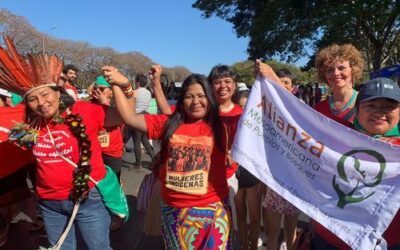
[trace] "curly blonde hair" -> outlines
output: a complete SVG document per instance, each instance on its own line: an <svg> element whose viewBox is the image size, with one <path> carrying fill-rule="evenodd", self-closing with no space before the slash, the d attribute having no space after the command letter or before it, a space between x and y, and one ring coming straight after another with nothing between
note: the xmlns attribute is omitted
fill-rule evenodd
<svg viewBox="0 0 400 250"><path fill-rule="evenodd" d="M351 44L347 44L341 45L333 44L323 49L316 55L315 62L315 67L317 70L319 79L326 82L325 74L330 65L334 62L339 59L345 61L349 61L352 72L352 78L354 83L355 83L362 79L364 64L364 60L361 52L357 49Z"/></svg>

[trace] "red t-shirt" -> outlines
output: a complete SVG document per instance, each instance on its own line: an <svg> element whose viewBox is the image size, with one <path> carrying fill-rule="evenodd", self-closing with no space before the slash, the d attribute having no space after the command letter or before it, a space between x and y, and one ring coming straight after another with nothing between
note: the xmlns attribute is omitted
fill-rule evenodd
<svg viewBox="0 0 400 250"><path fill-rule="evenodd" d="M329 98L315 105L314 109L320 113L321 113L330 118L343 124L344 119L346 122L344 123L349 124L348 122L353 123L353 121L355 117L355 110L354 112L355 107L351 108L347 108L337 115L335 115L332 111L330 107L329 100ZM351 112L353 112L353 114L349 115L347 115Z"/></svg>
<svg viewBox="0 0 400 250"><path fill-rule="evenodd" d="M226 178L225 158L225 154L214 145L214 140L212 127L205 122L201 122L188 124L184 123L179 126L169 140L166 153L162 157L162 165L160 169L159 175L162 185L161 192L164 202L168 205L174 207L185 207L204 206L208 204L224 200L228 195L228 190ZM162 139L164 132L168 116L164 115L144 115L148 132L149 139Z"/></svg>
<svg viewBox="0 0 400 250"><path fill-rule="evenodd" d="M228 150L232 150L231 149L236 132L238 123L242 113L243 113L243 109L239 106L235 104L233 108L229 111L228 112L224 112L220 111L219 113L221 122L223 126L224 132L222 136L222 142L223 144L228 146ZM226 176L228 179L232 176L233 176L237 169L238 169L238 165L235 161L227 170L226 172Z"/></svg>
<svg viewBox="0 0 400 250"><path fill-rule="evenodd" d="M37 193L40 198L54 200L65 200L69 198L69 194L73 187L73 173L75 169L71 164L56 154L45 125L42 122L39 134L38 140L32 150L33 154L37 161ZM80 114L86 127L86 132L91 142L91 149L92 153L90 161L92 169L90 176L97 181L101 180L105 176L106 172L102 158L100 145L97 138L98 132L103 126L105 115L104 107L87 102L78 101L72 108L72 113L76 114ZM55 123L51 121L48 125L59 153L74 162L78 163L80 154L78 145L78 141L70 131L68 125ZM90 188L94 187L94 183L89 181Z"/></svg>
<svg viewBox="0 0 400 250"><path fill-rule="evenodd" d="M312 221L316 233L326 241L332 245L340 249L352 249L348 245L334 234L324 227L324 226L313 220ZM384 231L383 238L386 240L389 247L395 245L400 244L400 238L398 235L400 231L400 212L398 211L391 223L385 232ZM325 100L324 102L319 103L322 104L319 108L316 108L320 105L316 105L315 109L326 116L352 128L352 126L348 121L345 121L340 118L344 116L334 116L331 111L329 105L324 104ZM384 141L397 145L400 145L400 138L388 138Z"/></svg>
<svg viewBox="0 0 400 250"><path fill-rule="evenodd" d="M119 158L123 157L123 149L124 145L123 143L122 126L114 126L116 127L108 128L104 128L100 131L99 132L98 137L101 147L102 153L103 153L110 156L115 158Z"/></svg>
<svg viewBox="0 0 400 250"><path fill-rule="evenodd" d="M123 151L124 145L123 140L123 136L122 132L123 124L121 124L121 125L108 128L104 128L98 132L98 139L101 147L102 153L115 158L122 158L123 156ZM90 102L96 105L98 105L104 108L105 108L109 107L105 104L104 106L94 99Z"/></svg>

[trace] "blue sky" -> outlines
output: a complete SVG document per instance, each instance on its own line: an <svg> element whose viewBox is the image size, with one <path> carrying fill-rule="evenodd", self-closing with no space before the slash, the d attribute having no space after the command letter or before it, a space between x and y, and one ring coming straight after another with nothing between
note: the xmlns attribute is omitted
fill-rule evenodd
<svg viewBox="0 0 400 250"><path fill-rule="evenodd" d="M35 28L58 38L80 41L86 41L97 47L110 47L120 52L139 51L156 62L168 67L180 65L189 68L192 72L207 74L213 66L220 63L229 65L247 59L247 38L237 38L231 24L218 18L202 19L200 11L191 7L195 0L154 0L150 1L136 0L116 0L112 1L98 0L71 0L67 1L47 0L0 0L0 7L8 10L14 14L25 17Z"/></svg>

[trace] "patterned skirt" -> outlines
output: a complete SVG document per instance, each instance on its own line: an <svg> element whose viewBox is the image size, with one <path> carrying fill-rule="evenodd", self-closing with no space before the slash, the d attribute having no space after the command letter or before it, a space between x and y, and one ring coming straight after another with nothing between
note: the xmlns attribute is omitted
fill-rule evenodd
<svg viewBox="0 0 400 250"><path fill-rule="evenodd" d="M289 202L282 197L271 189L269 188L268 188L264 199L263 206L269 211L271 211L277 213L281 213L287 215L295 215L300 213L300 210L299 210Z"/></svg>
<svg viewBox="0 0 400 250"><path fill-rule="evenodd" d="M231 210L228 202L218 202L200 207L180 208L170 207L163 203L162 206L162 222L163 236L166 249L184 249L182 250L191 249L232 249L232 245Z"/></svg>

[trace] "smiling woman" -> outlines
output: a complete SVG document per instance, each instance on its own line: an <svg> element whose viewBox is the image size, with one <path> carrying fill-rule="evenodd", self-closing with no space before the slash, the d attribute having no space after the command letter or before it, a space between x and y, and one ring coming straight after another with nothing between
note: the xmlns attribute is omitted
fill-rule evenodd
<svg viewBox="0 0 400 250"><path fill-rule="evenodd" d="M317 56L316 63L320 77L323 77L333 89L333 96L332 101L334 106L339 99L344 106L340 112L333 109L325 102L325 107L316 107L317 111L339 122L360 132L377 139L395 145L400 145L400 132L399 128L400 112L400 88L395 82L387 78L376 78L368 81L361 85L360 91L358 94L352 90L351 85L361 76L362 60L360 53L351 45L333 45L321 51ZM314 227L314 235L310 247L313 249L350 249L350 246L316 221L310 220ZM400 239L397 234L400 230L400 213L399 210L389 226L383 234L383 238L386 240L388 249L399 249L400 245ZM262 76L269 79L276 79L276 77L270 70L269 65L264 65L268 70L263 71L269 73L265 74L260 71ZM340 201L340 206L343 206L352 200L349 199ZM336 192L344 194L342 190L335 185ZM373 152L369 150L357 150L350 151L358 153L362 151ZM374 157L380 157L379 155L367 153ZM365 183L361 178L357 183ZM377 181L381 178L378 173ZM355 189L349 193L354 193ZM353 166L359 166L358 163Z"/></svg>
<svg viewBox="0 0 400 250"><path fill-rule="evenodd" d="M24 96L25 106L25 124L19 124L10 130L8 140L28 150L15 155L18 157L28 151L30 156L27 163L35 163L37 174L36 190L38 199L38 203L44 222L49 242L55 248L76 249L75 228L78 228L87 249L110 249L109 232L110 214L96 186L106 175L106 169L102 160L100 147L97 137L100 127L118 125L120 121L115 112L87 102L75 102L66 92L64 88L56 85L57 80L60 76L63 64L56 55L49 56L41 54L29 55L29 60L19 55L10 39L6 37L7 50L0 49L0 64L5 66L0 68L0 87L13 91ZM8 157L0 157L0 165L19 165ZM66 227L70 219L73 223Z"/></svg>
<svg viewBox="0 0 400 250"><path fill-rule="evenodd" d="M183 103L183 108L187 117L188 122L196 122L200 121L205 118L209 110L209 105L208 100L204 92L202 85L199 84L195 82L188 86L186 93L184 96Z"/></svg>
<svg viewBox="0 0 400 250"><path fill-rule="evenodd" d="M323 49L316 55L315 66L318 72L318 77L323 81L327 83L332 90L333 95L328 97L325 101L319 103L314 107L317 111L329 117L338 121L344 121L352 123L355 116L355 110L354 106L357 95L357 91L353 89L355 83L361 80L363 71L364 61L361 52L356 49L353 45L349 44L341 45L334 44Z"/></svg>
<svg viewBox="0 0 400 250"><path fill-rule="evenodd" d="M26 96L28 106L35 114L45 118L46 119L50 119L59 112L60 97L60 93L59 89L55 90L50 87L45 87L38 89L31 92Z"/></svg>
<svg viewBox="0 0 400 250"><path fill-rule="evenodd" d="M163 115L136 114L135 109L129 108L126 90L124 95L125 80L115 68L105 67L103 69L106 76L112 75L112 79L121 79L112 82L116 106L126 124L148 134L150 139L162 139L161 158L161 164L157 171L161 184L163 233L166 249L185 249L191 247L200 248L207 246L211 249L231 249L231 225L230 208L227 202L228 190L226 179L226 152L221 139L223 132L219 117L219 110L210 85L204 76L197 74L192 74L183 81L181 93L178 97L175 111L171 116ZM156 70L152 76L153 81L157 81L161 74L161 70Z"/></svg>

